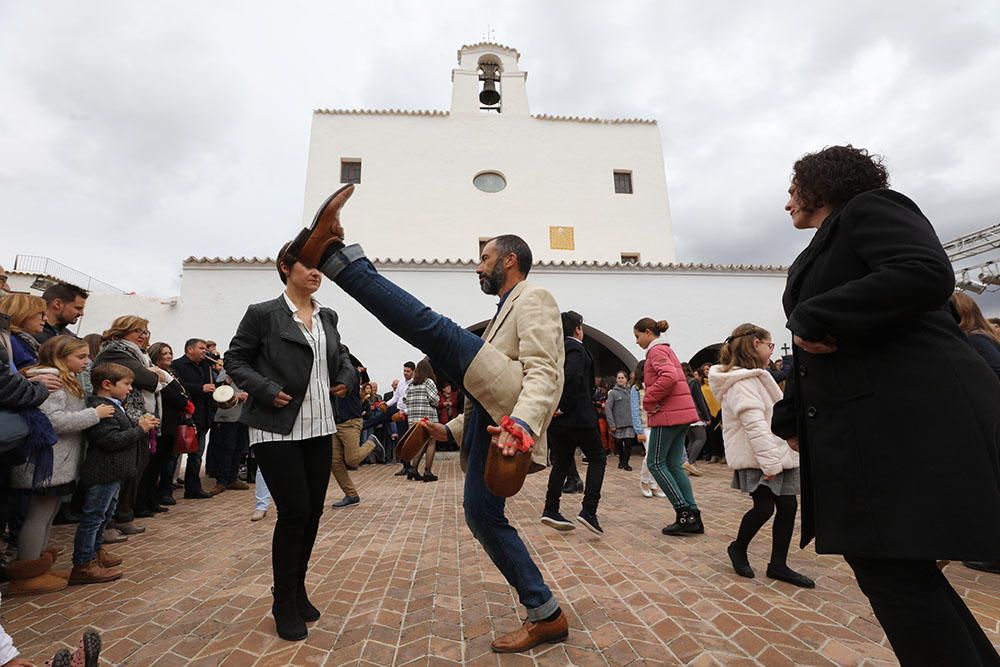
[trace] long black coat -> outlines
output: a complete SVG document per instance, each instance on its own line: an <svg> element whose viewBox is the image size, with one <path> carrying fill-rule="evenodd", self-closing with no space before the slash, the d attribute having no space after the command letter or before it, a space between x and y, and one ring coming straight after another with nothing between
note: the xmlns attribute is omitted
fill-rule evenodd
<svg viewBox="0 0 1000 667"><path fill-rule="evenodd" d="M302 404L306 387L310 378L313 361L312 349L299 328L283 295L274 300L251 305L241 321L225 355L225 369L239 387L250 395L240 415L240 422L266 431L286 435L290 433ZM353 365L337 329L338 316L333 310L323 307L318 311L325 333L327 364L331 385L345 384L350 392L358 391L357 370ZM274 408L273 401L280 390L293 397L291 402L283 408ZM328 395L335 412L336 407L333 395Z"/></svg>
<svg viewBox="0 0 1000 667"><path fill-rule="evenodd" d="M780 437L798 436L802 453L802 546L815 535L817 552L883 558L1000 560L1000 467L998 453L1000 417L1000 383L960 330L948 301L954 289L954 272L932 226L910 199L888 189L860 194L829 216L791 268L783 301L790 331L811 342L833 336L839 348L833 354L814 355L795 347L794 372L786 386L786 398L776 406L772 428Z"/></svg>

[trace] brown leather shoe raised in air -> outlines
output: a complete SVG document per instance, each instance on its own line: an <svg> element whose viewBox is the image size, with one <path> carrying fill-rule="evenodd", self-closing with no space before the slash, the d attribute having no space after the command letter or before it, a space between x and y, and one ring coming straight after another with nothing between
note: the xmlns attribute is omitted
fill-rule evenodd
<svg viewBox="0 0 1000 667"><path fill-rule="evenodd" d="M419 420L409 426L407 430L399 440L397 446L397 455L400 461L404 461L408 462L417 456L424 447L431 439L430 430L427 423L423 420Z"/></svg>
<svg viewBox="0 0 1000 667"><path fill-rule="evenodd" d="M105 568L101 566L96 558L85 565L74 565L68 582L73 585L79 584L102 583L113 581L121 578L123 574L122 568Z"/></svg>
<svg viewBox="0 0 1000 667"><path fill-rule="evenodd" d="M294 261L298 261L308 268L319 268L325 250L334 243L343 242L344 232L339 220L339 210L352 194L354 188L353 184L348 184L333 193L318 209L310 226L303 229L290 244L285 253L285 261L291 265Z"/></svg>
<svg viewBox="0 0 1000 667"><path fill-rule="evenodd" d="M110 568L118 566L122 564L123 560L120 556L115 555L107 550L102 546L97 553L97 560L100 566L106 568Z"/></svg>
<svg viewBox="0 0 1000 667"><path fill-rule="evenodd" d="M526 620L520 628L493 641L491 647L494 652L501 653L508 653L523 652L543 643L558 643L566 640L568 636L568 623L565 615L563 612L558 618L548 622L543 621L537 622Z"/></svg>
<svg viewBox="0 0 1000 667"><path fill-rule="evenodd" d="M240 480L234 480L226 485L225 488L231 490L247 490L250 488L248 484Z"/></svg>

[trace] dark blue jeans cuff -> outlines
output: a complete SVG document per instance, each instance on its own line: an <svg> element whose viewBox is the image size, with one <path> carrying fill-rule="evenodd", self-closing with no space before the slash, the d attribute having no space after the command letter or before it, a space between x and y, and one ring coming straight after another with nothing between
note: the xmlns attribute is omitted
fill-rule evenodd
<svg viewBox="0 0 1000 667"><path fill-rule="evenodd" d="M343 248L332 255L323 264L320 268L321 272L328 278L332 280L342 271L355 261L365 258L365 253L359 244L353 244Z"/></svg>

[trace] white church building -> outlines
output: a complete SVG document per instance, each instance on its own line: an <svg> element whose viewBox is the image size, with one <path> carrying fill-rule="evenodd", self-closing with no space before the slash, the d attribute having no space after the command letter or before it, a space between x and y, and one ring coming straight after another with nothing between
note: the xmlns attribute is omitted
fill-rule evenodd
<svg viewBox="0 0 1000 667"><path fill-rule="evenodd" d="M588 342L602 375L632 365L643 355L632 337L632 325L644 315L671 321L667 337L683 360L724 337L740 322L753 321L771 330L778 346L790 342L779 303L786 276L785 267L677 263L659 128L656 120L583 118L530 113L526 72L521 70L516 49L493 43L479 43L459 49L449 110L369 110L317 109L313 115L302 221L309 223L321 202L344 183L357 183L355 193L341 213L349 241L361 244L380 272L458 323L478 333L493 314L496 298L482 294L474 272L482 243L498 234L517 234L528 242L536 260L528 280L551 290L561 308L583 314ZM271 258L189 258L183 262L181 293L174 299L94 293L79 333L99 332L118 314L148 316L155 339L170 341L178 355L186 337L214 338L224 351L248 303L278 296L281 287ZM343 339L381 385L398 376L402 363L422 355L383 327L334 285L325 283L316 298L338 311ZM34 277L25 271L23 281L29 284Z"/></svg>

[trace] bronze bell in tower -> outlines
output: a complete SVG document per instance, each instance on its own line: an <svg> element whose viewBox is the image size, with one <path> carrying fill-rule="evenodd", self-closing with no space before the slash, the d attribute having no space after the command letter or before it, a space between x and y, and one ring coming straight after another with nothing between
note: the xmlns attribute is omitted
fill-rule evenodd
<svg viewBox="0 0 1000 667"><path fill-rule="evenodd" d="M486 106L495 106L500 102L501 96L497 88L497 83L499 80L499 65L492 63L482 63L481 68L482 73L479 78L483 83L483 88L479 96L480 103Z"/></svg>

